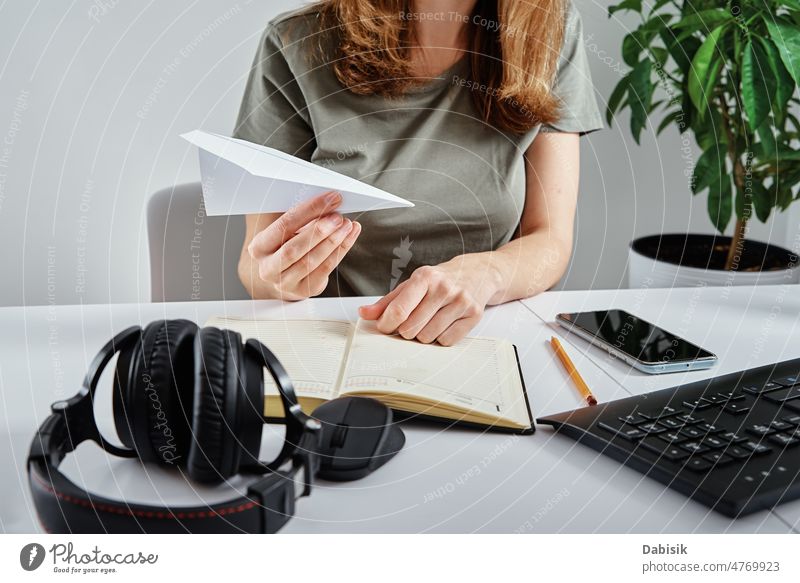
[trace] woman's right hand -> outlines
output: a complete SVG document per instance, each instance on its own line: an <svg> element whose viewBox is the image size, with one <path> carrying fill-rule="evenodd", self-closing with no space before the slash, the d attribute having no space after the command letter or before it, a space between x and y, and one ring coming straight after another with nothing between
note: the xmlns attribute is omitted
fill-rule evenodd
<svg viewBox="0 0 800 583"><path fill-rule="evenodd" d="M299 204L281 215L264 229L254 235L246 249L255 265L254 270L260 280L259 296L287 300L297 300L319 295L326 287L331 273L354 244L361 231L361 225L333 211L341 204L342 198L338 192L329 192Z"/></svg>

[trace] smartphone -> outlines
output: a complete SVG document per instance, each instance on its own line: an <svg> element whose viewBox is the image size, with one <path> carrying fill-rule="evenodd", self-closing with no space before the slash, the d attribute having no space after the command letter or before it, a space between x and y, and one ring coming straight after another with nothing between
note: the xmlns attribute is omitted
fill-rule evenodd
<svg viewBox="0 0 800 583"><path fill-rule="evenodd" d="M716 355L678 336L622 310L613 309L600 311L572 313L560 313L555 317L560 325L641 371L652 374L709 369L717 363Z"/></svg>

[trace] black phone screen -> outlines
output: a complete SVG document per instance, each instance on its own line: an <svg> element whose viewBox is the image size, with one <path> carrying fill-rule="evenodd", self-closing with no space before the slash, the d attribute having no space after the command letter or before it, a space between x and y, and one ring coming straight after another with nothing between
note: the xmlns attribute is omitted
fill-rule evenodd
<svg viewBox="0 0 800 583"><path fill-rule="evenodd" d="M716 358L713 354L665 330L622 310L606 310L602 311L560 314L559 317L615 348L644 363L664 363L690 361L706 358Z"/></svg>

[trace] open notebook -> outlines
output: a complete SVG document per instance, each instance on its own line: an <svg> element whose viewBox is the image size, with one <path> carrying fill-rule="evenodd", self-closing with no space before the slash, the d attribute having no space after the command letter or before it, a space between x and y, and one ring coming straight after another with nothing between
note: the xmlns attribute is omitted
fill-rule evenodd
<svg viewBox="0 0 800 583"><path fill-rule="evenodd" d="M333 320L258 320L226 316L211 318L205 325L236 330L245 338L255 338L265 344L280 360L292 380L302 408L309 413L322 402L344 395L373 397L397 411L417 416L525 433L533 431L533 421L514 346L506 340L475 337L466 338L454 346L428 345L380 333L371 321L360 320L356 323ZM267 373L265 377L265 417L279 417L283 413L274 383Z"/></svg>

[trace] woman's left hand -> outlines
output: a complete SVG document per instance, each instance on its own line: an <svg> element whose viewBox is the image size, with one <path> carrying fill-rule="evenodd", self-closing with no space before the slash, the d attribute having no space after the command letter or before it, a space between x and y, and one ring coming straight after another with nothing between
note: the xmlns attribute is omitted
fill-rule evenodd
<svg viewBox="0 0 800 583"><path fill-rule="evenodd" d="M450 346L462 339L481 319L485 307L497 290L497 279L484 254L458 256L447 262L436 266L423 266L414 271L410 278L403 282L374 304L359 307L360 317L369 320L377 320L377 329L386 334L398 333L404 338L429 343L436 341L441 345Z"/></svg>

